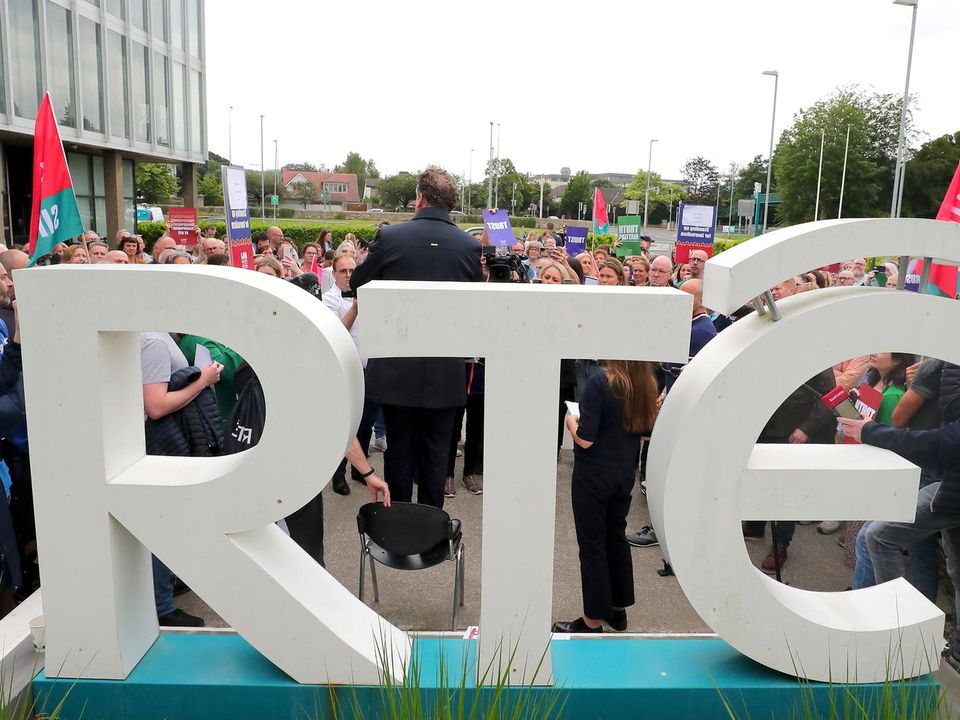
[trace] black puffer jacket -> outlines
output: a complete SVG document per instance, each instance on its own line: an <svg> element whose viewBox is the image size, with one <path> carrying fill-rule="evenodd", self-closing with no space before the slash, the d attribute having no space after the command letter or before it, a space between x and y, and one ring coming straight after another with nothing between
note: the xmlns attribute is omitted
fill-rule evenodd
<svg viewBox="0 0 960 720"><path fill-rule="evenodd" d="M184 408L157 420L147 419L145 427L146 451L149 455L206 457L220 455L224 438L224 429L213 388L208 386ZM168 391L172 392L182 389L198 379L201 371L195 366L175 371L168 383Z"/></svg>

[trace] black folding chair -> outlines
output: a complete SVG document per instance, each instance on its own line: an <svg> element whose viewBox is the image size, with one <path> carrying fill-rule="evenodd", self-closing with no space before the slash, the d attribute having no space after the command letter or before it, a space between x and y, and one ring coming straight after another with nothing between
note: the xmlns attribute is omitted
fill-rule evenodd
<svg viewBox="0 0 960 720"><path fill-rule="evenodd" d="M374 560L390 568L402 570L418 570L430 568L446 561L455 561L454 597L451 629L456 629L458 608L464 605L464 547L460 521L452 518L444 511L429 505L395 502L388 508L379 502L365 504L360 508L357 519L361 543L359 582L359 599L363 602L365 581L365 558L369 557L375 602L379 602L379 592Z"/></svg>

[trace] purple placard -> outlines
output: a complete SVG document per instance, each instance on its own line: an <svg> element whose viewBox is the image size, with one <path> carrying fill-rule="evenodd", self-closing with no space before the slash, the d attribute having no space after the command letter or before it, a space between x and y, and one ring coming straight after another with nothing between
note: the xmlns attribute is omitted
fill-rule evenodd
<svg viewBox="0 0 960 720"><path fill-rule="evenodd" d="M510 247L516 242L516 238L512 229L507 210L502 210L492 211L484 209L482 212L483 221L489 238L492 245L498 247Z"/></svg>
<svg viewBox="0 0 960 720"><path fill-rule="evenodd" d="M587 236L589 229L585 227L571 226L567 226L566 231L566 238L565 247L569 256L573 256L586 251Z"/></svg>

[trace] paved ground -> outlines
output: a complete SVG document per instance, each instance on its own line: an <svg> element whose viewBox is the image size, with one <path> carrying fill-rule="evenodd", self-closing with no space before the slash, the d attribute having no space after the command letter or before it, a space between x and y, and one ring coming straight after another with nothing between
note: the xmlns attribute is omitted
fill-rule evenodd
<svg viewBox="0 0 960 720"><path fill-rule="evenodd" d="M445 563L433 569L416 572L401 572L378 567L381 595L378 611L391 622L405 629L428 630L449 630L453 579L453 563ZM662 566L658 548L633 550L637 604L629 610L629 630L636 632L710 632L688 603L675 578L660 578L655 571ZM558 465L554 597L554 619L573 619L582 611L577 547L570 504L571 452L563 449ZM837 536L818 536L814 525L798 526L783 579L791 585L812 590L843 590L850 585L850 572L843 565ZM346 497L337 496L329 487L324 490L326 517L325 553L328 570L356 595L358 579L359 542L356 524L357 509L370 498L365 489L351 481L352 493ZM457 497L447 502L446 509L463 523L466 550L466 598L459 620L460 628L479 623L482 496L471 496L461 485ZM223 625L222 621L196 597L189 593L177 600L186 610L203 615L211 626ZM636 491L627 527L632 531L649 522L646 498ZM770 548L764 543L747 543L751 556L758 564ZM382 467L382 455L374 453L370 459L378 470ZM372 605L372 589L368 584L366 599Z"/></svg>

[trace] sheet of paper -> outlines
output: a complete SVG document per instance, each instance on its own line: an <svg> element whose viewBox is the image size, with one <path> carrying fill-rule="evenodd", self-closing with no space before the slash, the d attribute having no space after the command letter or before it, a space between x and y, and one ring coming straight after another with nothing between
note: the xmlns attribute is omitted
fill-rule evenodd
<svg viewBox="0 0 960 720"><path fill-rule="evenodd" d="M568 413L576 418L580 417L579 403L571 401L565 401L567 408Z"/></svg>
<svg viewBox="0 0 960 720"><path fill-rule="evenodd" d="M202 369L210 365L213 361L208 348L202 345L198 344L195 350L194 366Z"/></svg>

